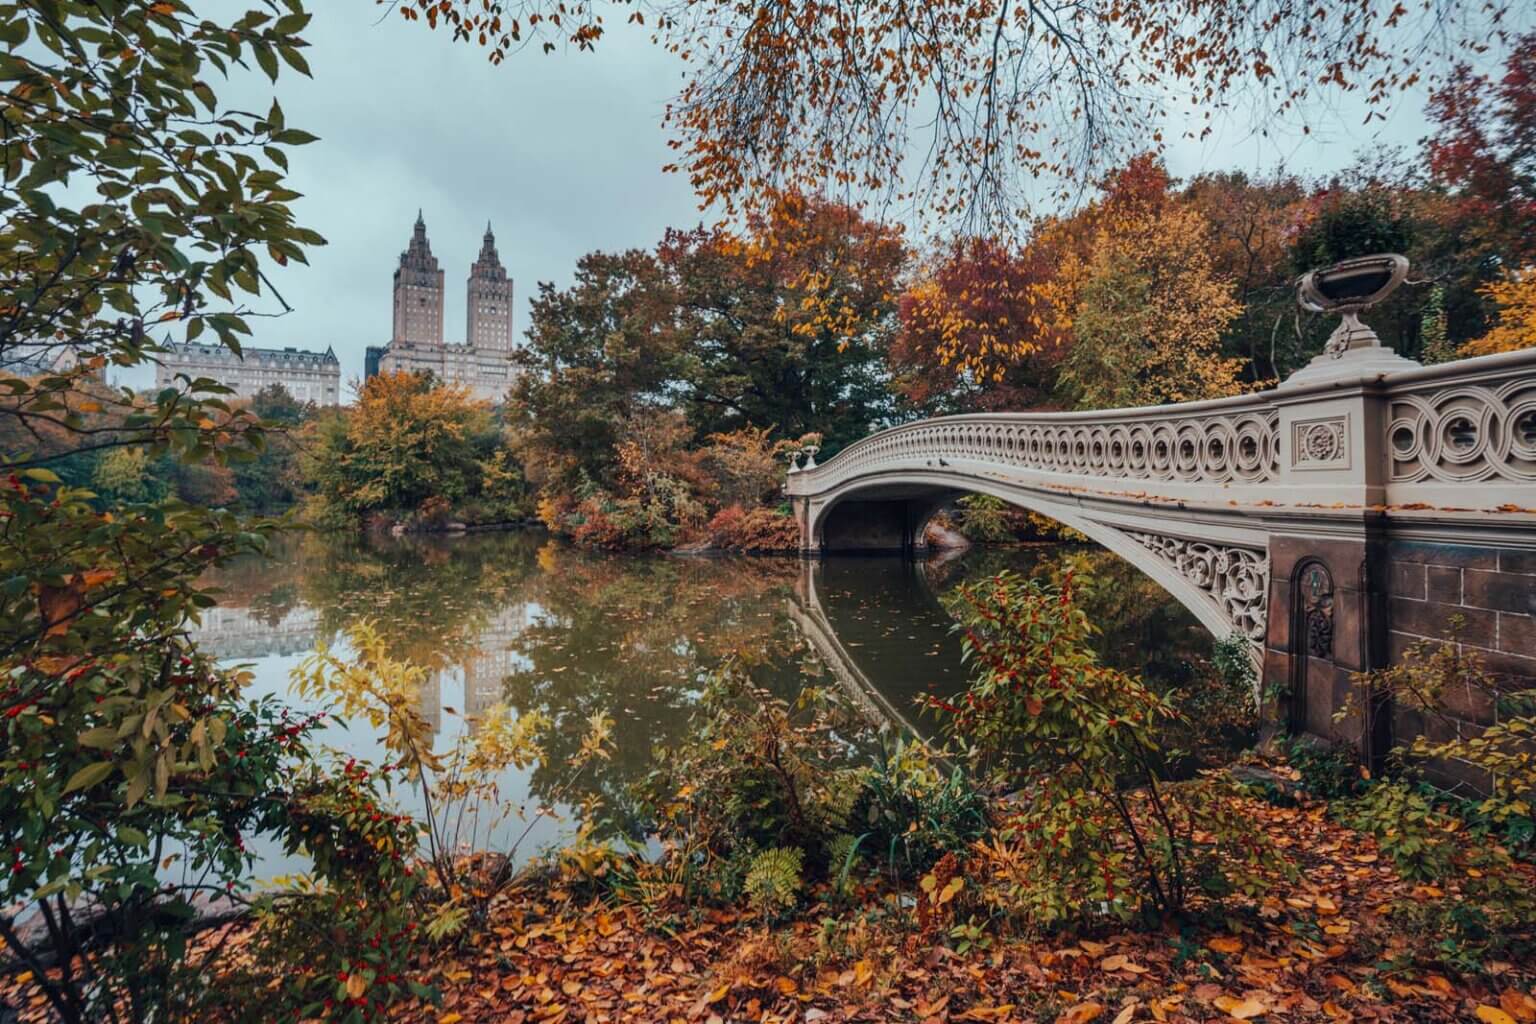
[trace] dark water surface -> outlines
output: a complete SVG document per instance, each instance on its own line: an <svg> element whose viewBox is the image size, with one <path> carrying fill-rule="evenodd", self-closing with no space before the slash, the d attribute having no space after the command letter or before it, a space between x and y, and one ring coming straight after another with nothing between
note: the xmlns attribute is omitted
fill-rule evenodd
<svg viewBox="0 0 1536 1024"><path fill-rule="evenodd" d="M519 711L541 710L556 724L542 764L502 780L502 799L531 807L555 798L566 758L576 750L590 714L604 711L615 720L613 756L583 775L577 795L616 797L647 772L653 747L680 739L706 675L732 654L742 657L761 686L789 699L807 685L840 686L875 715L928 736L938 726L918 704L923 694L952 695L966 683L943 597L958 583L1003 569L1051 575L1069 558L1093 581L1080 591L1106 661L1172 685L1189 677L1189 661L1207 656L1211 640L1186 611L1130 565L1103 550L1049 545L1016 549L974 549L958 556L924 561L868 557L806 562L790 558L722 558L592 554L525 532L378 540L310 534L286 537L271 559L240 562L212 575L221 604L208 612L196 635L207 651L253 671L252 691L302 705L289 692L289 673L317 645L345 651L346 629L363 619L374 621L397 655L432 670L421 704L442 745L462 734L470 717L503 700ZM348 755L379 760L383 749L365 722L327 730L324 742ZM541 820L521 856L560 837L561 824ZM276 874L292 866L268 851L262 868ZM415 808L413 794L400 793L400 803Z"/></svg>

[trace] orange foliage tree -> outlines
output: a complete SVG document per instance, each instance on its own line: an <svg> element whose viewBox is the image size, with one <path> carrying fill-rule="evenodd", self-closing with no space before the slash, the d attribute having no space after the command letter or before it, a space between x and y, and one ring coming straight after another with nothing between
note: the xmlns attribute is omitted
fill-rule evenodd
<svg viewBox="0 0 1536 1024"><path fill-rule="evenodd" d="M989 239L959 238L948 245L904 292L899 304L900 328L889 350L893 388L912 409L928 414L1036 406L1047 400L1066 333L1043 285L1054 272L1049 244L1039 243L1016 249Z"/></svg>
<svg viewBox="0 0 1536 1024"><path fill-rule="evenodd" d="M1536 347L1536 270L1528 268L1486 286L1482 292L1498 306L1499 318L1492 328L1480 337L1467 342L1458 352L1461 357L1470 357Z"/></svg>
<svg viewBox="0 0 1536 1024"><path fill-rule="evenodd" d="M308 425L302 469L329 512L355 517L379 510L428 511L427 504L453 503L470 495L477 488L481 469L477 456L495 434L487 403L473 400L464 386L438 384L428 374L398 372L378 374L365 382L354 407L325 416Z"/></svg>
<svg viewBox="0 0 1536 1024"><path fill-rule="evenodd" d="M1022 179L1045 175L1071 183L1162 137L1157 128L1167 110L1196 105L1210 112L1244 99L1269 116L1292 110L1330 89L1361 91L1372 108L1387 104L1449 56L1499 40L1524 9L1503 1L1422 0L1396 5L1340 0L1323 9L1276 0L1238 4L1144 0L1014 3L1004 0L886 0L852 5L821 0L647 2L638 0L380 0L411 20L421 20L486 49L496 63L523 46L594 48L607 30L606 16L638 23L686 65L684 85L665 115L677 161L705 202L733 213L744 205L763 208L778 190L857 192L920 204L924 213L974 228L1012 228L1022 214Z"/></svg>

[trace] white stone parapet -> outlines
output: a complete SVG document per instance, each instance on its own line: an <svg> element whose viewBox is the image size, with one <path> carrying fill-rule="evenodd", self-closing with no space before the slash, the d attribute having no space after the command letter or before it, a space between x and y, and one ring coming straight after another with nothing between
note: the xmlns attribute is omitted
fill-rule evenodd
<svg viewBox="0 0 1536 1024"><path fill-rule="evenodd" d="M801 468L787 478L789 496L821 496L861 477L935 471L956 477L1003 474L1017 484L1138 503L1167 502L1224 507L1370 509L1400 515L1485 510L1536 516L1536 349L1374 375L1353 359L1336 360L1337 373L1326 379L1226 399L1111 411L977 414L928 419L880 431L849 446L822 464Z"/></svg>

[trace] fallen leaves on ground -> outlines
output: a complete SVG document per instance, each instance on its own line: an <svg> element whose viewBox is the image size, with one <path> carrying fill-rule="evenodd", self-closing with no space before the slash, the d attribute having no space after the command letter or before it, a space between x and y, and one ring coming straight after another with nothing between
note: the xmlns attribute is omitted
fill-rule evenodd
<svg viewBox="0 0 1536 1024"><path fill-rule="evenodd" d="M423 956L418 968L443 994L439 1007L402 1011L396 1019L427 1024L546 1024L553 1022L692 1024L823 1024L993 1022L997 1024L1135 1024L1139 1022L1254 1021L1536 1024L1536 963L1494 964L1482 978L1442 971L1384 971L1394 951L1387 906L1414 893L1416 884L1401 880L1370 837L1330 822L1321 806L1278 808L1254 802L1244 812L1298 863L1300 879L1246 904L1238 897L1186 924L1056 937L992 932L990 946L958 953L942 930L922 932L911 908L888 890L868 886L851 907L821 903L804 909L798 920L769 930L744 910L702 910L664 934L639 907L579 900L555 886L533 887L499 901L484 932ZM46 1019L14 979L2 994L27 1022Z"/></svg>

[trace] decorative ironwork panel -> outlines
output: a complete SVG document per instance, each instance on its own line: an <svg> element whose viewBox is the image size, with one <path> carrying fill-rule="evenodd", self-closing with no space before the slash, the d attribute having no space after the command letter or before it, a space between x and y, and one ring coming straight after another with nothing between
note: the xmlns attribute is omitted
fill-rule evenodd
<svg viewBox="0 0 1536 1024"><path fill-rule="evenodd" d="M1236 632L1256 642L1264 641L1267 625L1267 601L1269 581L1269 563L1267 551L1215 544L1150 533L1127 531L1129 536L1150 550L1187 580L1202 590L1218 607Z"/></svg>

